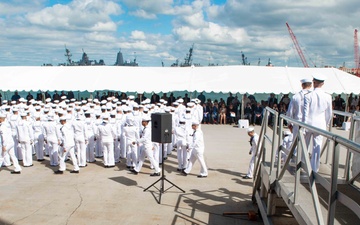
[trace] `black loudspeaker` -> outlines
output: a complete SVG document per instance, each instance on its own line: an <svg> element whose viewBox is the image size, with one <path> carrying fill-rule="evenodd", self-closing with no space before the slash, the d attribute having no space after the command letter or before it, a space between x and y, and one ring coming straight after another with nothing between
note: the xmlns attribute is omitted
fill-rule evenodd
<svg viewBox="0 0 360 225"><path fill-rule="evenodd" d="M152 142L163 143L171 143L172 141L172 114L168 113L153 113L151 116L151 120L152 138Z"/></svg>

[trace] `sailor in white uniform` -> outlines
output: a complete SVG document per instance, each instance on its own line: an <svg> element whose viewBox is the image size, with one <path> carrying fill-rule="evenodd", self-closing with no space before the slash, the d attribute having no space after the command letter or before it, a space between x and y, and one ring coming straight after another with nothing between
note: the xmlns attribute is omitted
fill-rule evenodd
<svg viewBox="0 0 360 225"><path fill-rule="evenodd" d="M326 77L321 74L314 74L313 79L314 91L309 94L305 96L304 105L304 122L310 125L321 129L326 130L330 124L332 116L332 97L328 94L323 91L322 87L324 83ZM305 137L308 147L312 136L313 150L311 154L311 165L314 172L318 172L320 165L320 154L323 140L323 136L311 132L307 132Z"/></svg>
<svg viewBox="0 0 360 225"><path fill-rule="evenodd" d="M9 155L13 164L15 168L14 171L11 171L12 174L20 174L21 172L21 168L16 157L14 150L14 143L12 135L10 126L6 121L6 114L1 113L0 116L0 144L1 148L0 157L0 167L3 163L5 155Z"/></svg>
<svg viewBox="0 0 360 225"><path fill-rule="evenodd" d="M43 161L44 159L44 133L43 122L41 122L40 114L39 113L35 113L34 116L35 120L33 124L32 123L32 127L34 134L34 144L37 161Z"/></svg>
<svg viewBox="0 0 360 225"><path fill-rule="evenodd" d="M60 119L61 126L60 131L61 136L60 140L60 146L61 146L59 154L59 170L55 171L55 174L63 174L63 173L66 169L66 164L65 162L69 154L74 167L74 169L69 173L79 173L79 168L76 156L75 155L75 143L74 130L72 126L72 125L67 123L67 118L63 116Z"/></svg>
<svg viewBox="0 0 360 225"><path fill-rule="evenodd" d="M127 156L126 161L126 165L128 169L133 168L136 166L137 162L138 154L137 156L138 150L138 146L136 145L136 141L140 138L139 135L139 130L137 125L135 121L135 117L131 116L128 115L126 121L124 128L123 126L123 131L126 138L127 147L126 154Z"/></svg>
<svg viewBox="0 0 360 225"><path fill-rule="evenodd" d="M187 166L187 162L188 158L187 154L189 145L188 144L188 140L190 136L187 129L186 128L185 121L186 120L182 119L179 121L179 125L174 128L175 144L175 145L177 149L178 171L183 171Z"/></svg>
<svg viewBox="0 0 360 225"><path fill-rule="evenodd" d="M150 116L146 115L145 114L142 118L142 124L144 128L141 132L140 138L135 142L133 142L133 144L137 143L137 144L141 145L142 150L138 160L139 160L138 163L133 170L129 170L133 173L137 175L138 173L141 169L143 165L146 156L148 158L150 162L154 167L155 172L149 175L152 176L160 176L160 170L159 165L154 158L153 153L153 144L151 140L151 126L148 125L151 120Z"/></svg>
<svg viewBox="0 0 360 225"><path fill-rule="evenodd" d="M101 123L98 127L97 133L98 132L97 136L99 136L101 140L103 151L104 163L104 167L106 168L110 168L115 166L114 151L114 142L116 138L116 135L110 123L109 125L109 117L106 116L108 115L104 115L102 125Z"/></svg>
<svg viewBox="0 0 360 225"><path fill-rule="evenodd" d="M18 123L17 127L16 128L17 133L17 137L22 154L23 158L23 165L24 167L28 167L33 166L32 157L32 149L31 145L33 144L34 136L34 134L32 128L30 124L27 120L27 115L24 111L24 113L21 113L21 119Z"/></svg>
<svg viewBox="0 0 360 225"><path fill-rule="evenodd" d="M247 132L250 137L250 143L251 147L249 153L250 156L251 154L251 159L249 163L249 167L248 170L247 175L242 178L245 179L252 179L253 177L253 172L255 160L259 153L257 151L258 142L259 138L258 134L256 133L253 127L249 127L247 131Z"/></svg>
<svg viewBox="0 0 360 225"><path fill-rule="evenodd" d="M83 119L83 113L81 112L79 112L76 118L77 119L72 122L72 126L74 131L75 143L75 147L77 151L77 155L79 167L85 167L86 165L86 148L87 142L88 140L86 136L86 132L85 125Z"/></svg>
<svg viewBox="0 0 360 225"><path fill-rule="evenodd" d="M60 141L61 134L59 128L54 120L53 116L48 116L48 121L43 123L44 133L44 139L46 144L47 142L49 150L50 166L58 166L59 162L58 157Z"/></svg>
<svg viewBox="0 0 360 225"><path fill-rule="evenodd" d="M201 178L205 178L208 176L208 172L204 157L204 149L205 149L203 133L201 129L199 128L199 124L200 124L198 120L194 120L192 123L192 127L193 131L192 135L192 139L189 144L189 148L191 149L191 155L186 169L182 172L185 176L189 174L190 173L194 163L195 163L198 159L201 167L200 172L200 174L196 177Z"/></svg>

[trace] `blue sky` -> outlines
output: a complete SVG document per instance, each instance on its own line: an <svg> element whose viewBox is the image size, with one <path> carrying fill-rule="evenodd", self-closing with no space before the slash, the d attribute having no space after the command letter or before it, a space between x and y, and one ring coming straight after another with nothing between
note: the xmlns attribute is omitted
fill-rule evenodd
<svg viewBox="0 0 360 225"><path fill-rule="evenodd" d="M71 52L73 61L77 61L81 58L82 48L92 60L103 59L107 65L114 65L117 52L121 49L126 60L131 60L136 56L139 66L161 66L161 61L168 67L177 60L183 62L190 47L194 44L193 62L205 66L210 63L220 65L236 65L242 63L241 52L243 52L251 65L259 65L264 66L270 58L275 66L303 66L291 40L285 22L289 23L299 42L311 67L315 66L341 66L344 62L347 67L354 67L354 29L360 26L360 8L355 0L311 0L303 1L265 0L261 1L225 0L107 0L0 0L0 62L0 66L19 66L23 65L38 66L48 62L54 65L65 62L65 44Z"/></svg>

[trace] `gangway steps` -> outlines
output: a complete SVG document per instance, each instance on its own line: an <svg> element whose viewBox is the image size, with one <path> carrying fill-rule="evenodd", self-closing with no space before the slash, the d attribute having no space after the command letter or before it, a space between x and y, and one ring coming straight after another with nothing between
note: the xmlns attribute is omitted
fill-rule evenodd
<svg viewBox="0 0 360 225"><path fill-rule="evenodd" d="M298 190L299 195L295 204L293 203L295 186L295 175L291 172L295 168L290 168L284 175L281 181L275 181L275 185L274 188L278 196L282 198L289 208L298 222L301 224L317 224L315 209L313 203L312 197L307 180L308 179L306 175L300 177L301 184ZM334 224L360 224L360 220L358 216L347 207L337 201L336 207ZM326 225L327 221L327 212L329 192L317 182L316 186L321 206L321 211ZM359 205L360 205L360 196L358 190L354 187L348 184L338 184L338 191L349 197ZM271 182L273 176L269 176L270 167L263 165L262 170L261 168L263 181L266 180ZM270 184L263 184L267 187L270 187Z"/></svg>

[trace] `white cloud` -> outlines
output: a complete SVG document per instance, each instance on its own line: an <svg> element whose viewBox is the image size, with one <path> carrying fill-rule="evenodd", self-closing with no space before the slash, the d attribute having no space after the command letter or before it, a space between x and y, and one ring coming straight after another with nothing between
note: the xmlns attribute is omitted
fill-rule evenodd
<svg viewBox="0 0 360 225"><path fill-rule="evenodd" d="M37 12L29 13L26 17L31 24L48 27L51 29L86 30L96 30L98 31L102 29L105 31L116 31L116 23L110 20L110 15L117 15L122 13L121 7L117 4L111 1L99 0L75 0L68 5L64 5L58 4L51 7L44 8L43 10Z"/></svg>
<svg viewBox="0 0 360 225"><path fill-rule="evenodd" d="M146 39L145 33L142 31L134 30L136 31L132 31L131 34L130 38L133 39L138 40L142 40Z"/></svg>
<svg viewBox="0 0 360 225"><path fill-rule="evenodd" d="M146 19L155 19L157 18L156 14L147 12L146 11L142 9L138 9L138 10L130 12L129 14L134 16Z"/></svg>

